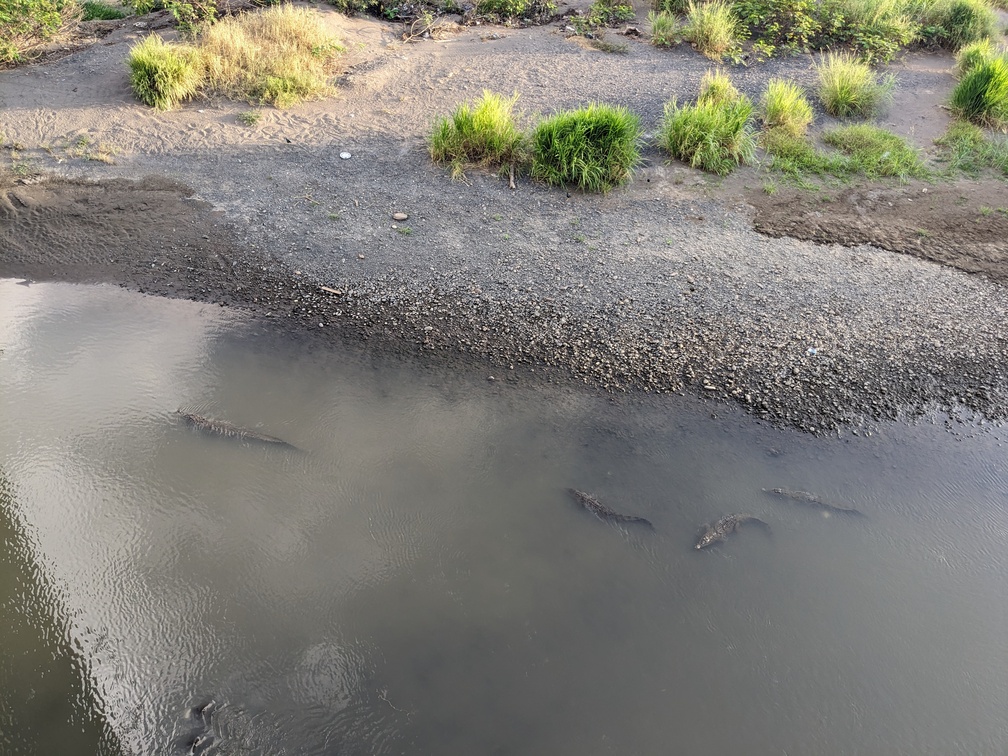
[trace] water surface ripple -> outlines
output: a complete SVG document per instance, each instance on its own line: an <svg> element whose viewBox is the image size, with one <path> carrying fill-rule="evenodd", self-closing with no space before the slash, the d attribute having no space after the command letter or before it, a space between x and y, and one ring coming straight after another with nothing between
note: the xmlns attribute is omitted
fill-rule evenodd
<svg viewBox="0 0 1008 756"><path fill-rule="evenodd" d="M876 435L817 440L686 399L599 398L569 389L545 389L293 343L213 307L141 297L108 287L22 286L0 279L0 465L8 493L0 499L10 535L0 579L30 586L18 595L48 620L36 622L24 659L66 658L71 673L34 679L38 700L24 698L25 752L96 753L70 726L56 751L41 735L45 702L70 691L78 713L64 715L73 724L99 713L107 735L133 754L634 753L1000 753L1008 750L1008 483L1003 427L958 437L929 422L885 426ZM179 407L289 441L299 450L199 434L180 420ZM699 527L735 511L768 521L772 529L745 528L709 551L692 549ZM648 518L656 531L606 524L577 506L566 488L585 490L616 511ZM824 501L861 510L863 518L825 512L766 494L776 486L812 492ZM0 631L0 648L26 637L23 625L7 622ZM17 668L0 654L0 688L12 689Z"/></svg>

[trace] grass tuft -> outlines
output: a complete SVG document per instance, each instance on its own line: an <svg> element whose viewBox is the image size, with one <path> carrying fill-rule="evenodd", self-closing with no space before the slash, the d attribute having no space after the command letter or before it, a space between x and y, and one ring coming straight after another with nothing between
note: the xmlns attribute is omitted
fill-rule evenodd
<svg viewBox="0 0 1008 756"><path fill-rule="evenodd" d="M126 12L120 8L116 8L98 0L86 0L82 5L83 14L82 21L101 20L117 20L126 17Z"/></svg>
<svg viewBox="0 0 1008 756"><path fill-rule="evenodd" d="M720 60L739 48L741 32L738 22L729 4L723 0L712 0L696 4L691 2L687 10L683 34L701 53L714 60Z"/></svg>
<svg viewBox="0 0 1008 756"><path fill-rule="evenodd" d="M675 99L666 104L663 118L657 136L659 145L674 157L696 168L724 176L740 164L751 162L755 152L755 142L751 121L753 106L748 98L738 93L728 80L726 88L720 79L728 79L722 74L709 74L705 78L707 86L695 105L678 105Z"/></svg>
<svg viewBox="0 0 1008 756"><path fill-rule="evenodd" d="M895 134L879 127L867 124L857 124L829 130L823 134L823 141L838 149L850 158L852 166L870 178L894 177L904 182L911 178L923 178L929 175L918 151L913 148L903 139Z"/></svg>
<svg viewBox="0 0 1008 756"><path fill-rule="evenodd" d="M976 124L1003 130L1008 129L1008 56L993 58L977 65L964 75L953 91L951 98L951 110L959 117Z"/></svg>
<svg viewBox="0 0 1008 756"><path fill-rule="evenodd" d="M1002 54L992 41L988 38L963 46L956 55L956 64L955 71L957 78L961 78L980 65L989 61Z"/></svg>
<svg viewBox="0 0 1008 756"><path fill-rule="evenodd" d="M801 182L808 175L824 176L831 175L843 178L852 172L851 160L845 155L825 152L814 147L805 137L796 135L784 129L770 129L759 136L761 145L771 157L771 168Z"/></svg>
<svg viewBox="0 0 1008 756"><path fill-rule="evenodd" d="M227 17L214 24L202 28L195 45L167 44L157 37L149 37L131 49L128 60L134 92L139 99L161 109L171 108L194 95L198 90L256 104L271 104L281 108L326 94L331 90L327 80L334 70L336 57L344 48L322 27L314 11L281 4L256 12Z"/></svg>
<svg viewBox="0 0 1008 756"><path fill-rule="evenodd" d="M780 129L793 136L803 136L813 118L812 108L801 87L790 81L779 79L770 79L761 100L760 110L765 126L770 129Z"/></svg>
<svg viewBox="0 0 1008 756"><path fill-rule="evenodd" d="M202 72L198 56L191 46L165 43L159 36L151 34L130 49L127 60L132 88L136 97L146 104L161 110L169 110L195 95L200 85Z"/></svg>
<svg viewBox="0 0 1008 756"><path fill-rule="evenodd" d="M205 66L206 85L211 91L233 99L274 105L282 109L303 100L320 97L330 92L329 78L334 71L336 58L343 48L321 25L314 10L279 4L257 12L227 17L204 29L199 39L199 50Z"/></svg>
<svg viewBox="0 0 1008 756"><path fill-rule="evenodd" d="M877 76L868 65L856 59L848 53L829 53L816 66L820 81L819 96L826 110L832 115L839 117L857 116L868 117L878 112L888 101L894 84L892 77L880 83Z"/></svg>
<svg viewBox="0 0 1008 756"><path fill-rule="evenodd" d="M651 28L651 41L654 46L668 48L680 43L683 39L683 33L678 19L673 15L664 11L657 12L651 11L648 16L647 22Z"/></svg>
<svg viewBox="0 0 1008 756"><path fill-rule="evenodd" d="M531 136L532 158L531 176L552 185L573 185L585 191L603 192L629 181L633 171L640 161L639 141L641 132L639 117L622 107L594 103L576 110L561 112L540 122Z"/></svg>
<svg viewBox="0 0 1008 756"><path fill-rule="evenodd" d="M664 13L672 16L685 14L689 9L692 0L653 0L652 5L653 10L657 13Z"/></svg>
<svg viewBox="0 0 1008 756"><path fill-rule="evenodd" d="M1008 177L1008 140L988 138L980 128L970 123L957 122L952 124L946 133L936 142L942 149L941 157L949 163L950 169L967 173L975 176L985 169L991 168Z"/></svg>
<svg viewBox="0 0 1008 756"><path fill-rule="evenodd" d="M698 103L711 103L717 105L729 105L738 101L741 96L738 90L731 81L728 75L721 71L714 71L708 70L701 79L698 98Z"/></svg>
<svg viewBox="0 0 1008 756"><path fill-rule="evenodd" d="M458 105L451 116L442 118L437 122L429 139L429 149L432 159L436 162L450 165L453 178L461 178L466 165L494 168L519 165L524 162L524 137L515 124L513 111L518 95L507 98L489 91L484 91L482 98L474 103Z"/></svg>

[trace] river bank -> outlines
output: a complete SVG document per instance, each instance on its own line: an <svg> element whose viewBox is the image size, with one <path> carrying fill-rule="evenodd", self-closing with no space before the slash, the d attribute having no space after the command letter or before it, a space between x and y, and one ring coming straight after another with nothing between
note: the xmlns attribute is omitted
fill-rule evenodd
<svg viewBox="0 0 1008 756"><path fill-rule="evenodd" d="M521 180L513 192L506 181L474 172L454 183L427 157L423 139L431 119L492 82L502 91L518 90L529 113L601 98L627 105L654 121L668 96L691 92L710 63L689 51L663 51L632 42L628 55L609 55L575 45L552 27L515 30L470 29L444 40L404 46L390 24L332 14L337 31L352 43L338 98L285 111L265 110L255 128L243 127L235 117L248 106L219 102L193 104L170 114L151 111L131 100L122 59L140 30L125 24L98 45L44 65L0 72L3 132L20 160L3 182L1 276L118 283L144 292L238 306L314 338L357 341L483 369L494 380L567 380L608 391L688 392L743 406L757 417L816 433L936 410L1003 418L1008 394L1008 295L1003 285L1008 269L1008 184L997 179L767 192L766 173L747 168L720 182L663 159L650 147L632 185L601 197L567 193ZM942 98L952 84L949 56L914 54L893 67L899 80L890 128L925 141L942 132ZM731 71L741 90L757 92L769 76L810 79L809 60L792 58Z"/></svg>

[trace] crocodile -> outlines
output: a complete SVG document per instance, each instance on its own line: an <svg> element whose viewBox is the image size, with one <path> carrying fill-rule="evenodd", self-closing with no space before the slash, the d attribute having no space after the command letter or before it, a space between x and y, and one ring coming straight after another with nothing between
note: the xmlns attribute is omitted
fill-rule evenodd
<svg viewBox="0 0 1008 756"><path fill-rule="evenodd" d="M824 501L816 495L806 491L783 488L775 488L771 489L762 489L765 493L789 499L799 504L819 509L827 516L832 513L836 513L859 516L866 516L860 510L850 507L832 504Z"/></svg>
<svg viewBox="0 0 1008 756"><path fill-rule="evenodd" d="M695 549L699 550L726 540L727 536L736 531L744 524L757 524L769 530L769 525L758 518L745 514L732 514L723 517L714 524L705 526L705 530L700 536L695 545Z"/></svg>
<svg viewBox="0 0 1008 756"><path fill-rule="evenodd" d="M654 531L654 527L650 521L642 517L617 513L600 502L592 495L570 487L568 491L581 506L593 514L601 520L616 523L639 524L644 526Z"/></svg>
<svg viewBox="0 0 1008 756"><path fill-rule="evenodd" d="M294 445L280 438L230 424L228 422L206 417L198 414L185 412L181 408L177 412L191 428L209 435L215 435L247 442L252 442L280 446L290 449L298 449Z"/></svg>

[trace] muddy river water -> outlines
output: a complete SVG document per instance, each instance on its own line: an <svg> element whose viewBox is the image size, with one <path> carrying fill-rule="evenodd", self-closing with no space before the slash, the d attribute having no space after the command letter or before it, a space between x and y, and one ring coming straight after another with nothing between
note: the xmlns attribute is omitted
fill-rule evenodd
<svg viewBox="0 0 1008 756"><path fill-rule="evenodd" d="M772 428L722 407L680 397L608 399L568 388L550 389L293 343L217 307L131 295L115 288L0 282L0 688L0 753L263 754L1004 753L1008 746L1008 467L1005 428L960 426L953 434L931 419L826 440ZM199 434L180 421L178 407L286 439L297 449ZM710 550L693 549L699 526L735 511L765 519L771 529L744 528ZM615 510L648 518L655 529L605 524L577 506L566 488L584 489ZM829 513L763 492L776 486L804 490L865 515Z"/></svg>

